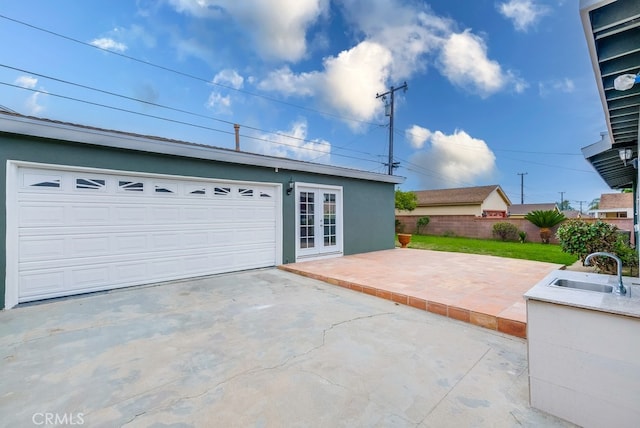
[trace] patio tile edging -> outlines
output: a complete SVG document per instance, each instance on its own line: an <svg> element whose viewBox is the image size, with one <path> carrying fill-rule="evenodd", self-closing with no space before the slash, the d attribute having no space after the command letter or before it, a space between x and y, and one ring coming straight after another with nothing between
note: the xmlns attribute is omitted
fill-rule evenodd
<svg viewBox="0 0 640 428"><path fill-rule="evenodd" d="M362 293L381 298L429 312L461 321L506 334L526 339L526 323L497 316L481 313L450 305L393 292L351 282L319 274L308 272L290 267L286 265L278 265L279 269L303 276L322 281L334 285Z"/></svg>

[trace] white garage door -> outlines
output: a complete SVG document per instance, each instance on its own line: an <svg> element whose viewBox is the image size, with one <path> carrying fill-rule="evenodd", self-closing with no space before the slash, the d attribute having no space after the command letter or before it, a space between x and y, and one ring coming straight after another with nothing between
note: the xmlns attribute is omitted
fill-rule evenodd
<svg viewBox="0 0 640 428"><path fill-rule="evenodd" d="M223 181L214 181L97 170L52 169L20 166L13 169L16 176L8 210L15 210L8 217L8 226L16 229L7 236L15 238L17 254L13 253L13 261L16 265L17 299L21 302L176 279L276 265L278 261L280 201L279 185Z"/></svg>

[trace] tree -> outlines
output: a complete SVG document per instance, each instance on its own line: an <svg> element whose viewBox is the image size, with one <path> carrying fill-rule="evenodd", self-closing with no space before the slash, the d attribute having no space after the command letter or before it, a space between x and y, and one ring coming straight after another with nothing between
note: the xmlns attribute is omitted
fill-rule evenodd
<svg viewBox="0 0 640 428"><path fill-rule="evenodd" d="M569 201L567 200L563 200L563 201L559 203L557 201L556 203L561 211L566 211L573 210L575 209L571 206Z"/></svg>
<svg viewBox="0 0 640 428"><path fill-rule="evenodd" d="M540 228L540 236L543 243L548 244L551 236L551 228L565 220L566 218L563 214L554 210L537 210L529 212L524 218L536 226Z"/></svg>
<svg viewBox="0 0 640 428"><path fill-rule="evenodd" d="M401 189L396 189L395 194L395 206L396 210L405 211L412 211L416 208L417 204L417 196L414 192L410 191L405 192L400 190ZM397 232L404 232L404 225L397 217L395 220L395 227Z"/></svg>
<svg viewBox="0 0 640 428"><path fill-rule="evenodd" d="M599 209L600 199L601 198L594 198L590 203L588 209L591 210L595 210Z"/></svg>
<svg viewBox="0 0 640 428"><path fill-rule="evenodd" d="M401 189L396 189L395 194L395 207L397 210L408 211L412 211L416 208L417 204L417 196L414 192L410 191L405 192L400 190Z"/></svg>

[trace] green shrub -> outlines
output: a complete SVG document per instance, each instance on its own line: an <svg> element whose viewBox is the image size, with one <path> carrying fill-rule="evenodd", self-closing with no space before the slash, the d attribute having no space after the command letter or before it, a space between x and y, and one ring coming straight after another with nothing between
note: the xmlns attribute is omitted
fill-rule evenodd
<svg viewBox="0 0 640 428"><path fill-rule="evenodd" d="M425 216L418 219L416 227L417 231L417 234L421 234L421 232L422 228L427 226L429 224L430 220L431 219L427 216Z"/></svg>
<svg viewBox="0 0 640 428"><path fill-rule="evenodd" d="M638 255L637 251L633 248L629 246L625 239L621 236L619 236L615 248L615 253L622 261L624 266L629 267L629 276L634 276L634 269L637 273L639 262Z"/></svg>
<svg viewBox="0 0 640 428"><path fill-rule="evenodd" d="M416 208L417 204L417 196L415 192L409 191L402 191L399 189L395 189L395 208L399 210L408 211L412 211Z"/></svg>
<svg viewBox="0 0 640 428"><path fill-rule="evenodd" d="M396 218L395 221L395 229L396 233L402 233L404 230L404 225L400 220Z"/></svg>
<svg viewBox="0 0 640 428"><path fill-rule="evenodd" d="M528 213L524 218L536 226L540 228L540 235L542 243L548 244L552 234L551 229L566 219L566 217L560 212L553 210L535 210Z"/></svg>
<svg viewBox="0 0 640 428"><path fill-rule="evenodd" d="M583 263L588 254L596 252L609 252L619 255L618 252L625 252L622 246L628 247L623 241L621 236L617 232L618 228L614 225L600 221L593 223L588 223L582 220L569 220L558 228L556 235L560 242L562 251L578 256ZM615 261L609 258L601 257L596 257L593 260L596 267L601 271L607 273L615 273L616 270Z"/></svg>
<svg viewBox="0 0 640 428"><path fill-rule="evenodd" d="M527 234L523 231L519 231L518 234L519 238L519 242L521 243L525 243Z"/></svg>
<svg viewBox="0 0 640 428"><path fill-rule="evenodd" d="M445 237L455 237L456 235L454 231L450 230L447 230L443 232L442 236Z"/></svg>
<svg viewBox="0 0 640 428"><path fill-rule="evenodd" d="M518 234L519 230L514 224L507 222L498 222L493 225L492 232L493 236L498 238L504 241L516 241L518 238Z"/></svg>

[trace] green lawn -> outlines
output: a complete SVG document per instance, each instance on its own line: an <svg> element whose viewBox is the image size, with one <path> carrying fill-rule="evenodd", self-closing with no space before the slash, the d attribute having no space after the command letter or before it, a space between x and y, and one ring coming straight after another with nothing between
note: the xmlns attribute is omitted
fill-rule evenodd
<svg viewBox="0 0 640 428"><path fill-rule="evenodd" d="M562 252L560 245L527 242L523 243L515 242L505 242L497 240L478 239L458 237L449 237L426 235L419 235L413 234L408 248L479 254L546 262L568 265L572 264L579 259L572 255Z"/></svg>

